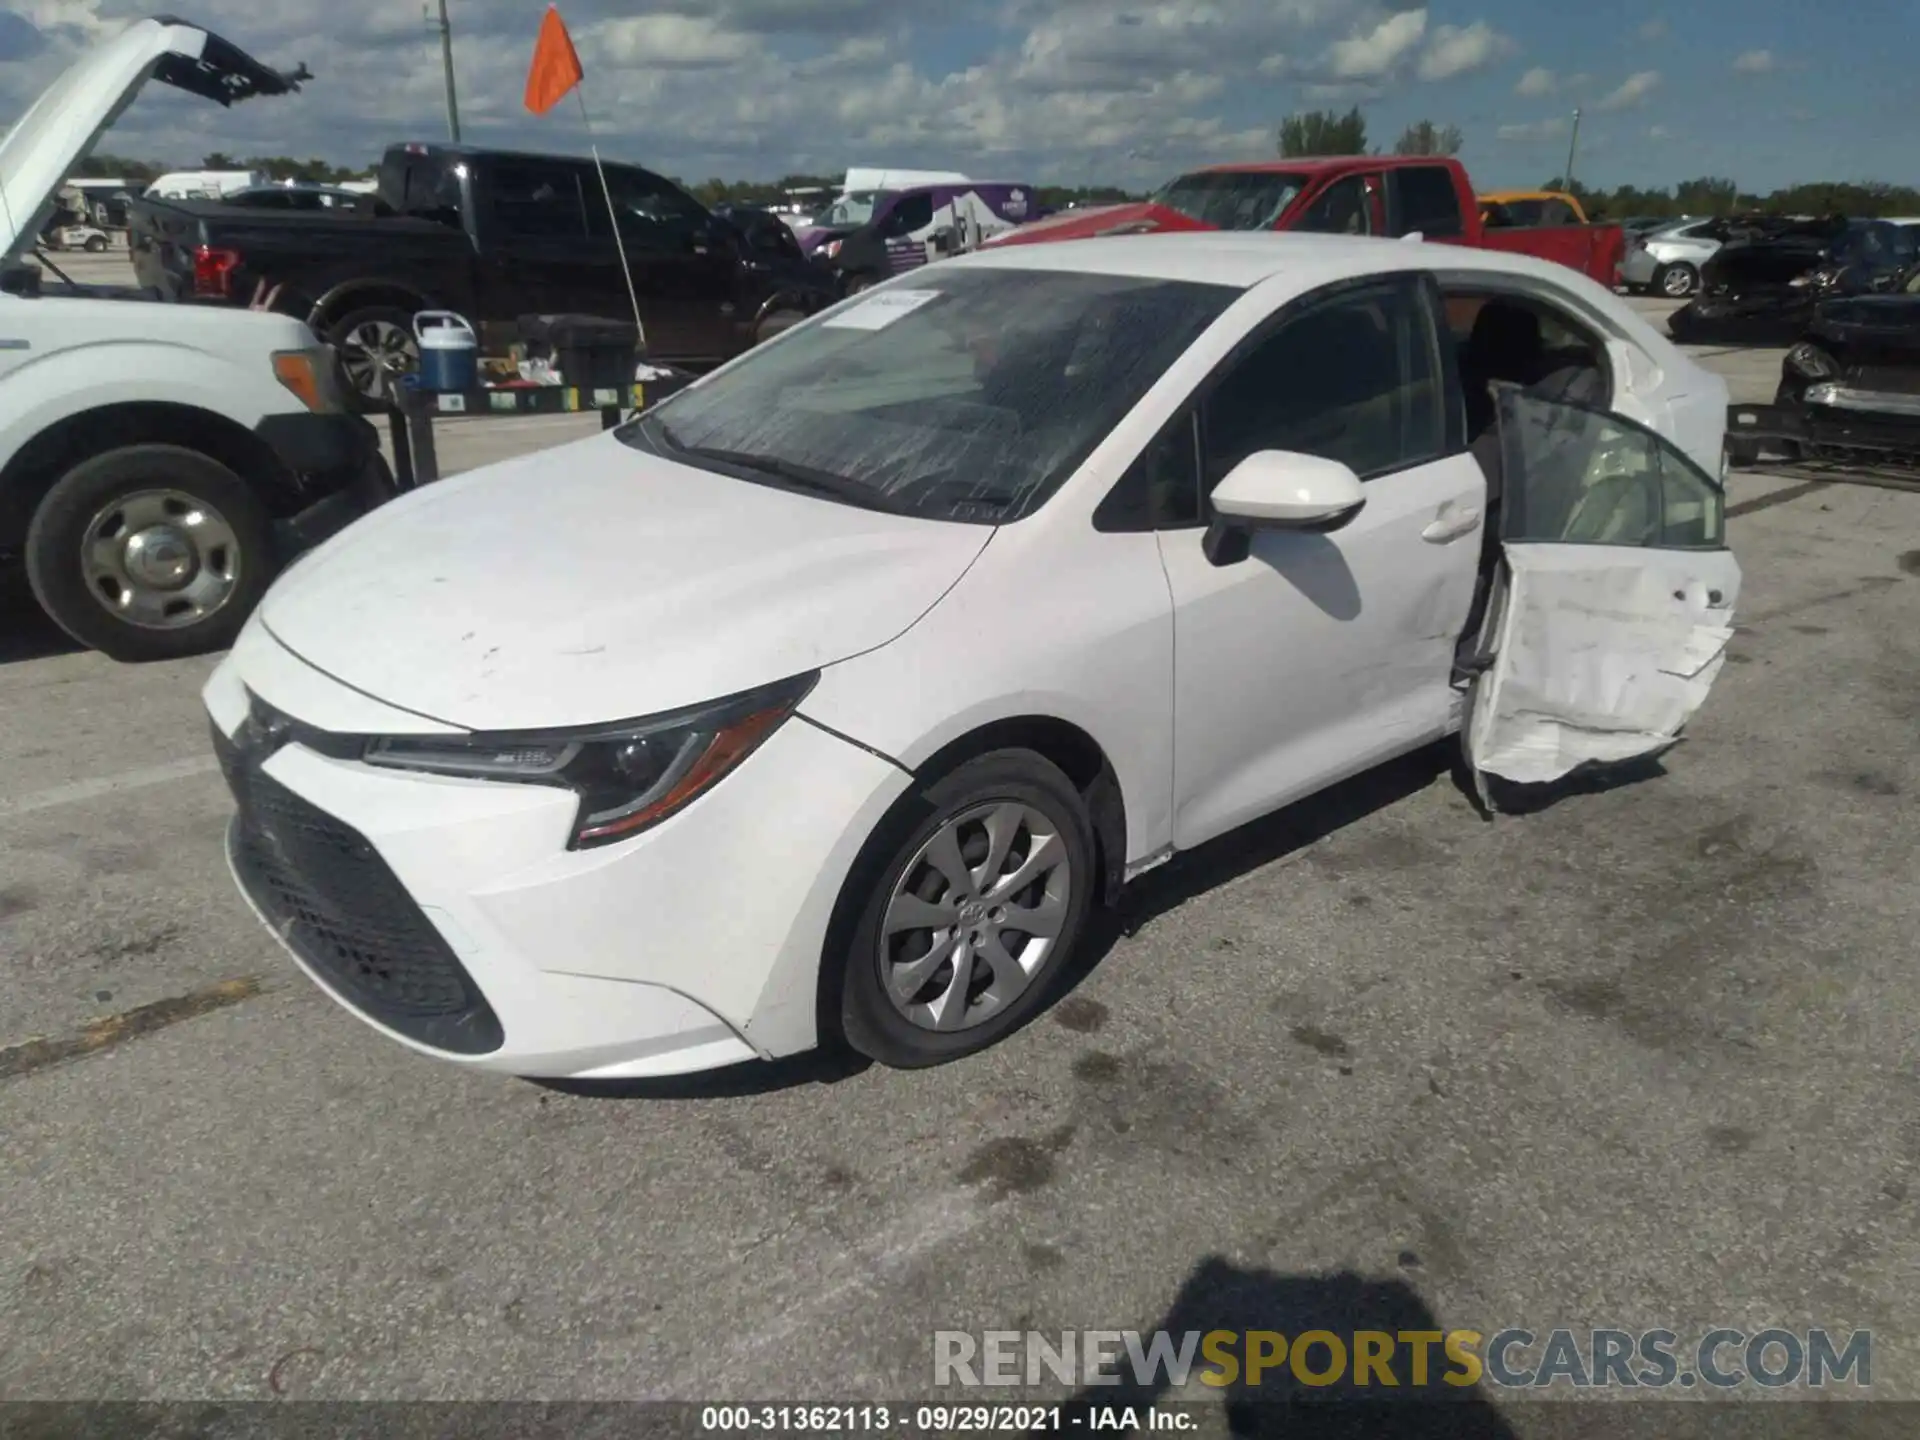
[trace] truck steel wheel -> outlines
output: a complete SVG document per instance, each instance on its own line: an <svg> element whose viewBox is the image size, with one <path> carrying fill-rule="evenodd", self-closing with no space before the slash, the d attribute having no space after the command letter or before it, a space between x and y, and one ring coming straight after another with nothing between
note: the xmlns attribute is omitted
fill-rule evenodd
<svg viewBox="0 0 1920 1440"><path fill-rule="evenodd" d="M1684 298L1694 293L1699 283L1698 271L1692 265L1684 262L1678 262L1661 268L1655 278L1656 289L1669 298Z"/></svg>
<svg viewBox="0 0 1920 1440"><path fill-rule="evenodd" d="M845 963L840 1021L849 1045L876 1061L897 1067L924 1067L960 1058L995 1043L1037 1009L1081 936L1095 879L1093 835L1083 802L1066 775L1030 750L1003 750L980 757L905 798L875 840L883 863L856 871L855 883L869 887Z"/></svg>
<svg viewBox="0 0 1920 1440"><path fill-rule="evenodd" d="M172 445L140 445L111 451L81 463L56 482L37 508L28 533L26 561L31 588L46 613L77 641L121 661L172 659L229 646L271 578L271 524L259 500L232 471L200 452Z"/></svg>
<svg viewBox="0 0 1920 1440"><path fill-rule="evenodd" d="M350 398L363 413L387 410L395 404L395 391L402 376L418 371L420 361L418 345L412 331L412 315L394 307L372 307L351 312L330 330L330 341L335 347L350 388Z"/></svg>

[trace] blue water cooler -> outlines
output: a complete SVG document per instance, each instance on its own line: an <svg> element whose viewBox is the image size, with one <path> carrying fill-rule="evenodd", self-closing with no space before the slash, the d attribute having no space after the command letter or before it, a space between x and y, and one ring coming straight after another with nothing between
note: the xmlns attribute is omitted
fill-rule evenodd
<svg viewBox="0 0 1920 1440"><path fill-rule="evenodd" d="M418 388L432 392L472 391L479 386L477 333L465 318L451 311L422 311L414 317L414 331L420 354Z"/></svg>

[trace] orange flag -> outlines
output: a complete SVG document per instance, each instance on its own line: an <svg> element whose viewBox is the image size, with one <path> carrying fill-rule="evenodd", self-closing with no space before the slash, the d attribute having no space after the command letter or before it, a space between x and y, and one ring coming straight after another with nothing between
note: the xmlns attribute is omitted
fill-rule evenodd
<svg viewBox="0 0 1920 1440"><path fill-rule="evenodd" d="M526 86L525 107L536 114L545 114L583 79L583 71L568 31L556 7L550 4L543 18Z"/></svg>

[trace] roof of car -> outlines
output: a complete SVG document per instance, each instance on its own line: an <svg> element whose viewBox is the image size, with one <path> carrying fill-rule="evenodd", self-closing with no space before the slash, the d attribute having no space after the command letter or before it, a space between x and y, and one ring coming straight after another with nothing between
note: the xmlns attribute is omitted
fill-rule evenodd
<svg viewBox="0 0 1920 1440"><path fill-rule="evenodd" d="M1029 270L1051 270L1208 283L1246 289L1283 275L1306 288L1360 275L1417 269L1470 270L1521 275L1571 283L1593 283L1564 266L1515 253L1462 246L1378 238L1283 232L1213 232L1122 235L1017 246L991 247L941 263Z"/></svg>

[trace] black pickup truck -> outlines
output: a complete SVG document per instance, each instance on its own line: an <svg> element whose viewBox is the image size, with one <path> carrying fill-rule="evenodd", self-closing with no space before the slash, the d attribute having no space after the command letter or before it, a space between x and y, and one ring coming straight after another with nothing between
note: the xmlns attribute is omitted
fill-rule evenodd
<svg viewBox="0 0 1920 1440"><path fill-rule="evenodd" d="M711 213L674 183L633 165L607 163L602 178L591 159L411 142L389 147L378 170L378 193L357 209L278 211L203 201L136 200L130 214L131 254L140 283L170 298L249 304L260 284L281 289L273 308L299 316L334 346L366 407L384 407L398 376L418 364L411 320L423 310L454 310L479 327L489 349L512 342L515 319L526 314L575 313L621 318L634 311L620 261L624 246L651 360L691 367L718 364L833 301L830 282L793 250L767 244L749 228Z"/></svg>

